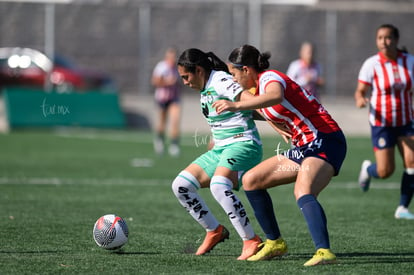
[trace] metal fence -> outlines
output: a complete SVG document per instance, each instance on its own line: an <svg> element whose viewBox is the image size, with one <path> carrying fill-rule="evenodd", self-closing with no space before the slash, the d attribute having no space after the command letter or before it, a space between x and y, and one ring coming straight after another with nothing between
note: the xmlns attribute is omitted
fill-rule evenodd
<svg viewBox="0 0 414 275"><path fill-rule="evenodd" d="M13 46L33 47L48 52L55 52L70 57L78 64L99 69L111 73L117 82L121 93L151 93L150 76L154 65L161 58L166 47L175 44L181 51L192 46L208 51L212 51L225 60L232 49L246 43L252 44L264 51L272 52L271 67L285 72L288 64L297 57L300 44L305 40L313 41L317 49L317 58L324 68L326 83L322 96L351 96L355 87L358 71L364 59L376 52L375 41L375 30L380 24L391 23L399 27L401 33L400 44L405 46L409 51L414 51L414 39L412 35L414 4L413 0L385 1L375 1L257 0L206 1L186 0L102 0L82 1L78 0L68 4L47 4L0 2L0 32L0 47Z"/></svg>

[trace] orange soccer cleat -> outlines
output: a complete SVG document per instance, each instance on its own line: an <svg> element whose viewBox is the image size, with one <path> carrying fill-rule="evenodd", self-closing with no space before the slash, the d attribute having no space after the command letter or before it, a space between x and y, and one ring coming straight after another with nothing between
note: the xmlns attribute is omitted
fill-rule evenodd
<svg viewBox="0 0 414 275"><path fill-rule="evenodd" d="M257 253L259 250L260 249L259 246L262 242L262 241L259 236L255 235L255 237L249 240L244 241L243 244L242 254L236 259L239 260L246 260L250 257Z"/></svg>
<svg viewBox="0 0 414 275"><path fill-rule="evenodd" d="M207 232L206 236L203 242L195 254L196 255L203 255L207 253L213 249L218 243L223 242L224 242L225 239L229 239L229 232L224 226L220 225L213 231L211 231Z"/></svg>

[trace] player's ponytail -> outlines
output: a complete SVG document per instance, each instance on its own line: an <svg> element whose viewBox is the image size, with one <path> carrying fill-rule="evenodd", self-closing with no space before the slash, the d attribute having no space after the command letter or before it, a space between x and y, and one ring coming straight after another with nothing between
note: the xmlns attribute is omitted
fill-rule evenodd
<svg viewBox="0 0 414 275"><path fill-rule="evenodd" d="M219 58L212 52L209 52L205 54L207 55L209 60L211 61L212 65L212 69L216 70L217 71L224 71L228 73L229 73L228 67L226 63Z"/></svg>
<svg viewBox="0 0 414 275"><path fill-rule="evenodd" d="M180 56L177 63L180 66L185 67L188 72L195 73L197 65L201 67L209 74L212 70L224 71L228 72L228 68L226 64L215 55L214 53L210 52L206 53L198 49L195 48L191 48L184 51Z"/></svg>
<svg viewBox="0 0 414 275"><path fill-rule="evenodd" d="M259 70L257 71L261 72L269 68L270 64L269 65L269 60L271 56L270 52L260 53L258 60L258 66Z"/></svg>
<svg viewBox="0 0 414 275"><path fill-rule="evenodd" d="M241 69L243 66L248 66L253 68L259 73L264 71L269 68L269 60L271 55L269 52L261 53L254 46L248 45L244 45L235 49L231 52L228 59L234 67Z"/></svg>

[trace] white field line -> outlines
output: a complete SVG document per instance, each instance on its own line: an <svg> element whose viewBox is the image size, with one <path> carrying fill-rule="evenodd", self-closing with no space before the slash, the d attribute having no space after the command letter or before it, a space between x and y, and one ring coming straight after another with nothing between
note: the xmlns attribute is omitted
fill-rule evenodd
<svg viewBox="0 0 414 275"><path fill-rule="evenodd" d="M132 135L112 134L102 134L90 132L91 133L71 133L62 131L55 133L56 136L64 138L82 139L93 140L100 140L120 142L127 142L145 144L151 144L153 143L152 139L145 136L140 136L139 133L133 136ZM191 139L184 138L180 142L182 146L197 146L198 143L202 143L203 146L205 142L207 147L206 139L207 140L211 139L209 135L206 134L195 137Z"/></svg>
<svg viewBox="0 0 414 275"><path fill-rule="evenodd" d="M143 179L121 178L95 179L97 178L82 178L78 179L50 177L51 178L31 177L0 177L0 184L22 184L45 185L81 184L95 184L118 185L134 185L138 184L147 186L172 184L171 183L173 179L169 180L161 179ZM327 188L350 189L358 189L360 188L356 182L332 182ZM370 189L389 189L394 190L400 188L400 183L392 182L386 182L382 183L371 183Z"/></svg>
<svg viewBox="0 0 414 275"><path fill-rule="evenodd" d="M101 140L112 141L123 142L142 143L146 144L148 143L152 143L152 141L145 137L144 138L137 134L136 137L127 136L112 134L113 135L103 134L88 133L82 134L60 133L57 133L56 136L64 138L89 139L87 140Z"/></svg>
<svg viewBox="0 0 414 275"><path fill-rule="evenodd" d="M167 183L171 183L171 181L159 179L149 179L141 180L143 179L117 178L102 179L90 178L83 178L77 179L73 178L60 178L54 177L50 178L30 177L18 177L14 178L8 177L0 177L0 184L20 184L43 185L70 185L93 184L118 185L137 185L135 184L144 185L164 185Z"/></svg>

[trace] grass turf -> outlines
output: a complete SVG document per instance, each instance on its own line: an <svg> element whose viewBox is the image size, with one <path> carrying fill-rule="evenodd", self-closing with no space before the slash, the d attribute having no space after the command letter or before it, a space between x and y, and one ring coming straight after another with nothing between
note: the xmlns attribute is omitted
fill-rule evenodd
<svg viewBox="0 0 414 275"><path fill-rule="evenodd" d="M303 267L303 263L313 255L314 249L303 218L294 200L291 185L270 189L282 233L289 245L289 254L281 259L254 263L235 260L241 251L242 243L224 213L206 189L200 191L217 218L230 230L231 239L219 245L207 256L195 257L193 253L204 237L204 232L177 202L171 191L170 184L178 172L205 150L207 138L188 136L183 138L183 150L181 158L155 157L152 150L151 134L138 132L66 130L49 132L20 131L0 136L0 266L2 274L114 274L316 274L413 274L414 258L413 221L395 220L393 214L399 200L399 179L402 170L400 161L399 168L389 180L373 180L371 191L361 193L356 183L361 161L366 158L373 158L369 138L348 138L348 154L341 173L319 197L327 215L332 248L338 257L338 264L313 267ZM129 241L120 252L110 252L97 247L92 238L92 227L98 217L114 212L126 219L130 232ZM281 141L273 137L264 137L265 157L270 156ZM247 210L256 232L264 237L242 190L239 195Z"/></svg>

